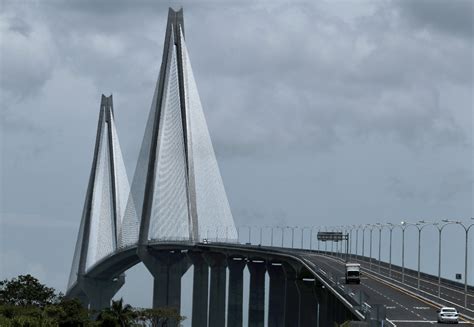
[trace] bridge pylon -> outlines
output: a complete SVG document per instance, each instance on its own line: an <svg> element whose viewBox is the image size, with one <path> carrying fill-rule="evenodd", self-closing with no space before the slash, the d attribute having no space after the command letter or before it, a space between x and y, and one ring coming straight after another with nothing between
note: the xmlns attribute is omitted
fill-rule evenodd
<svg viewBox="0 0 474 327"><path fill-rule="evenodd" d="M224 187L198 92L185 39L183 9L176 11L170 8L169 12L161 66L136 168L131 190L133 210L140 221L140 227L138 243L142 245L166 241L200 242L206 239L223 242L237 242L237 232Z"/></svg>
<svg viewBox="0 0 474 327"><path fill-rule="evenodd" d="M129 186L115 124L112 95L108 96L102 95L94 152L87 191L68 284L68 290L75 289L76 293L68 295L78 297L86 305L90 304L92 309L100 309L109 305L112 297L124 283L118 282L124 279L123 274L109 279L95 279L90 276L86 276L88 271L98 262L114 253L120 246L123 234L128 232L122 228L125 209L129 195Z"/></svg>

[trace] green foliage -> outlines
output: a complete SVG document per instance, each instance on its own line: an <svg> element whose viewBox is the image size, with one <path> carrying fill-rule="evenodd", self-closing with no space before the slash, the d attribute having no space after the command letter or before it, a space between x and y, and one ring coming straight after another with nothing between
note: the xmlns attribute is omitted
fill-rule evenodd
<svg viewBox="0 0 474 327"><path fill-rule="evenodd" d="M185 320L186 317L179 315L178 311L174 308L170 308L164 307L165 308L147 309L135 309L135 323L140 326L149 326L156 327L167 326L169 322L174 322L179 323Z"/></svg>
<svg viewBox="0 0 474 327"><path fill-rule="evenodd" d="M113 326L123 326L121 327L129 326L135 317L135 313L133 309L130 305L123 305L123 299L116 301L112 301L111 307L103 310L99 315L98 320L105 326L112 326L111 324L116 323Z"/></svg>
<svg viewBox="0 0 474 327"><path fill-rule="evenodd" d="M87 325L90 321L89 315L89 311L83 307L79 300L75 299L64 299L57 304L48 306L44 308L44 313L49 317L57 321L59 327L76 326L83 326Z"/></svg>
<svg viewBox="0 0 474 327"><path fill-rule="evenodd" d="M43 307L55 303L59 300L59 296L55 294L55 289L47 287L39 282L36 278L28 274L29 275L21 275L11 280L6 280L0 281L0 304L3 304L19 306L38 306Z"/></svg>
<svg viewBox="0 0 474 327"><path fill-rule="evenodd" d="M53 288L46 287L31 275L22 275L10 280L0 281L0 327L129 327L146 326L157 327L166 326L171 322L181 323L185 318L179 315L176 309L172 308L144 309L136 309L127 304L124 304L123 300L113 301L111 307L103 310L98 314L96 322L91 318L97 314L84 308L78 299L65 299L61 293L57 294Z"/></svg>

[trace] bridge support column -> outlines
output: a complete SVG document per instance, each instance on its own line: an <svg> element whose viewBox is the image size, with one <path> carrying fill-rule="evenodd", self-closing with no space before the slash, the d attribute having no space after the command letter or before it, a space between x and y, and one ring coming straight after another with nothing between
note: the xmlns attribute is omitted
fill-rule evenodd
<svg viewBox="0 0 474 327"><path fill-rule="evenodd" d="M193 283L193 293L192 316L192 327L207 327L208 321L208 288L209 266L200 253L193 252L189 252L188 256L193 264L194 268Z"/></svg>
<svg viewBox="0 0 474 327"><path fill-rule="evenodd" d="M227 258L227 265L229 269L229 287L228 292L227 323L227 327L242 327L243 323L243 270L245 267L246 263L244 258Z"/></svg>
<svg viewBox="0 0 474 327"><path fill-rule="evenodd" d="M209 297L209 327L220 327L225 326L226 295L226 259L224 255L218 254L204 254L205 258L211 268L210 288Z"/></svg>
<svg viewBox="0 0 474 327"><path fill-rule="evenodd" d="M317 326L318 304L315 292L315 280L309 281L301 280L297 280L296 284L297 284L299 295L299 327L312 327Z"/></svg>
<svg viewBox="0 0 474 327"><path fill-rule="evenodd" d="M184 253L178 252L166 252L145 250L145 251L139 249L139 256L154 278L153 301L153 308L168 307L175 308L179 314L180 312L181 296L181 278L190 266L188 259ZM170 325L175 325L175 322Z"/></svg>
<svg viewBox="0 0 474 327"><path fill-rule="evenodd" d="M266 265L264 261L258 260L260 261L251 261L247 264L250 272L249 302L249 306L248 325L250 327L263 327L265 315L264 316L265 296L265 279Z"/></svg>
<svg viewBox="0 0 474 327"><path fill-rule="evenodd" d="M90 309L94 310L99 311L110 306L112 298L125 283L125 275L122 274L118 277L114 279L110 280L105 280L86 277L79 277L79 282L82 290L87 298L90 305Z"/></svg>
<svg viewBox="0 0 474 327"><path fill-rule="evenodd" d="M87 296L82 289L81 290L79 293L72 295L68 296L68 298L74 298L78 299L83 306L84 308L88 308L90 303L90 302Z"/></svg>
<svg viewBox="0 0 474 327"><path fill-rule="evenodd" d="M269 263L267 266L267 270L269 275L270 284L269 282L269 298L268 321L268 326L280 327L284 327L285 307L285 276L282 264Z"/></svg>
<svg viewBox="0 0 474 327"><path fill-rule="evenodd" d="M299 295L296 283L297 275L296 271L293 267L288 264L284 263L283 267L284 269L286 282L285 289L285 326L299 326Z"/></svg>
<svg viewBox="0 0 474 327"><path fill-rule="evenodd" d="M317 325L315 326L328 326L333 323L332 322L330 318L330 316L328 312L329 306L329 300L330 294L328 294L328 290L322 285L316 285L315 290L316 295L318 299L319 307L319 320Z"/></svg>

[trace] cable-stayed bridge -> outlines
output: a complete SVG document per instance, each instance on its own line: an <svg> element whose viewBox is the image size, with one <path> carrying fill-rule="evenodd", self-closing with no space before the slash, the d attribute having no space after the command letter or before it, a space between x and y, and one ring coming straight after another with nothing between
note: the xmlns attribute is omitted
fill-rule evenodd
<svg viewBox="0 0 474 327"><path fill-rule="evenodd" d="M435 307L446 304L456 305L463 314L464 324L474 315L472 286L465 305L452 300L462 294L461 286L446 280L442 280L445 297L439 296L427 286L422 292L388 274L385 264L381 263L377 272L363 255L350 258L362 263L363 279L360 285L344 285L343 280L346 256L338 257L336 252L246 244L240 243L209 134L185 42L183 11L169 10L162 62L132 184L128 182L115 125L112 97L102 96L93 161L66 296L78 298L92 309L100 309L109 306L112 298L125 282L125 271L142 261L154 279L153 294L153 307L176 307L179 311L181 304L181 276L194 265L192 326L263 326L265 322L270 326L329 326L346 321L364 321L375 325L414 326L436 320ZM250 271L249 308L243 308L244 267ZM432 276L424 274L423 285L430 285ZM268 304L266 298L265 281L267 274L269 278ZM248 321L243 321L243 310L248 310ZM398 267L393 267L394 276Z"/></svg>

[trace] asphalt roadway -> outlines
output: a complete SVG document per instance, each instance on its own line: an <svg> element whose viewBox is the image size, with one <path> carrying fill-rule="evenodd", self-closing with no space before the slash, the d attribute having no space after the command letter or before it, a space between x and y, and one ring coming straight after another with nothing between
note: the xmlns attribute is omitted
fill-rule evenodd
<svg viewBox="0 0 474 327"><path fill-rule="evenodd" d="M425 274L421 274L420 283L420 289L424 295L447 306L450 306L458 308L464 307L464 285L457 283L447 283L442 279L440 284L441 292L441 299L438 298L438 278L435 276ZM418 287L417 272L412 270L406 269L404 275L403 285L411 287L414 291ZM352 258L349 261L360 263L365 268L375 272L379 272L378 261L374 260L371 264L367 259L363 261ZM474 293L471 286L468 290L467 299L467 307L471 312L466 311L465 313L471 316L474 316ZM402 274L401 267L392 265L391 276L394 282L402 283ZM389 267L387 263L383 262L380 267L380 273L386 277L390 275Z"/></svg>
<svg viewBox="0 0 474 327"><path fill-rule="evenodd" d="M367 295L365 299L365 304L373 308L379 305L385 306L386 313L387 325L392 326L406 327L411 326L444 326L444 324L438 324L436 311L439 307L430 302L411 294L396 283L388 282L368 270L362 268L361 279L361 284L357 284L343 285L346 292L355 294L361 291ZM338 282L344 284L345 268L345 263L339 259L324 255L308 253L299 254L317 271L328 278ZM474 326L474 322L461 318L459 323L468 326ZM366 262L361 266L364 268Z"/></svg>

